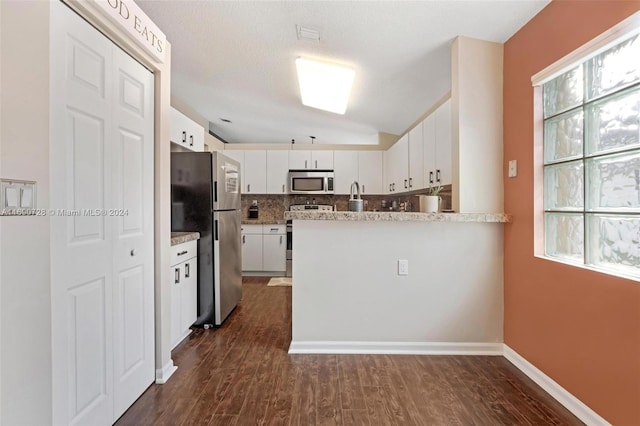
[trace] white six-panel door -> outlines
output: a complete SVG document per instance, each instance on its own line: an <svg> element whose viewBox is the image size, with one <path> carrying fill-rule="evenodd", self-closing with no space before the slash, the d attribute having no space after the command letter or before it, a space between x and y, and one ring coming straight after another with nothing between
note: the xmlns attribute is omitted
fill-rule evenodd
<svg viewBox="0 0 640 426"><path fill-rule="evenodd" d="M51 134L50 157L51 259L53 424L112 424L154 380L153 268L153 75L60 2L51 2L51 107L50 122Z"/></svg>
<svg viewBox="0 0 640 426"><path fill-rule="evenodd" d="M154 327L154 310L153 200L153 75L120 49L113 46L113 63L115 98L113 104L114 122L112 175L113 189L112 205L114 209L113 249L114 295L114 374L115 420L145 391L155 378Z"/></svg>

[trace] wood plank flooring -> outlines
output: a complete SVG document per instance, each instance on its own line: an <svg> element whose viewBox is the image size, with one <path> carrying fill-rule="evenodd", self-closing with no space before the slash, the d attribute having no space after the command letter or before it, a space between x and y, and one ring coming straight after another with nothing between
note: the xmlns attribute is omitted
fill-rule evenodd
<svg viewBox="0 0 640 426"><path fill-rule="evenodd" d="M291 334L291 287L267 287L268 278L244 277L243 301L221 328L207 330L197 329L172 354L178 369L166 385L152 385L118 421L117 425L439 425L576 425L582 423L502 357L474 356L304 355L287 355Z"/></svg>

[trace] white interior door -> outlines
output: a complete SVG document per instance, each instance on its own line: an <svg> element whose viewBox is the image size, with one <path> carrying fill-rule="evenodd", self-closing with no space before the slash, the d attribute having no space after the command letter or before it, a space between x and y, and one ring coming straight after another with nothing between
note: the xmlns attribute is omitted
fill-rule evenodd
<svg viewBox="0 0 640 426"><path fill-rule="evenodd" d="M112 296L111 224L106 215L51 216L51 259L53 424L109 424L113 414L113 392L112 323L110 313L113 309ZM109 203L112 130L110 124L112 94L111 43L59 2L51 2L51 139L50 162L51 172L50 209L73 212L85 209L105 209Z"/></svg>
<svg viewBox="0 0 640 426"><path fill-rule="evenodd" d="M112 194L113 224L114 332L115 379L114 383L115 413L114 419L118 418L144 391L154 380L155 368L154 337L153 216L153 126L154 122L153 85L153 74L121 50L113 46L113 85L115 89L113 102L112 173L113 190Z"/></svg>
<svg viewBox="0 0 640 426"><path fill-rule="evenodd" d="M126 400L132 402L153 380L153 221L153 116L152 79L133 70L133 64L121 65L129 58L107 39L60 2L51 2L51 91L50 95L51 163L50 208L57 212L51 216L52 382L54 424L112 424L122 411ZM137 109L144 108L144 119L133 119Z"/></svg>

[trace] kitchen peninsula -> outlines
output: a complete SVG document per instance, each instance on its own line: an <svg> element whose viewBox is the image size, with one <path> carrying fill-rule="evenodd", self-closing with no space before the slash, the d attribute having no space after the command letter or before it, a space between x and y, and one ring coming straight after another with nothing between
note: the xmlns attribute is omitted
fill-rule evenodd
<svg viewBox="0 0 640 426"><path fill-rule="evenodd" d="M327 212L286 212L284 218L293 220L295 255L293 259L292 334L290 353L328 353L501 354L503 338L503 224L511 219L504 214L449 213Z"/></svg>

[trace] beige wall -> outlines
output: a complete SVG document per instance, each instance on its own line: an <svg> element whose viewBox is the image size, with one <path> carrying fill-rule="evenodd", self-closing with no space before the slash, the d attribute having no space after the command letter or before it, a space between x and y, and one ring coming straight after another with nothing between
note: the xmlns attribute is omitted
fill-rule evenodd
<svg viewBox="0 0 640 426"><path fill-rule="evenodd" d="M0 380L2 391L0 424L10 425L51 423L51 357L49 257L49 217L0 217L0 323L1 371ZM1 15L0 31L2 66L0 74L0 123L0 168L2 177L37 181L37 208L47 208L49 196L49 87L48 83L49 31L49 2L33 2L1 1L0 5Z"/></svg>
<svg viewBox="0 0 640 426"><path fill-rule="evenodd" d="M384 133L379 133L379 144L375 145L358 145L336 144L321 144L313 145L309 143L297 143L293 145L289 144L268 144L234 143L224 144L224 149L233 150L335 150L386 150L396 142L399 138L398 136Z"/></svg>
<svg viewBox="0 0 640 426"><path fill-rule="evenodd" d="M49 217L10 217L0 217L0 372L0 425L43 425L52 423L51 357ZM0 6L0 177L37 181L37 208L48 208L49 194L49 11L52 3L2 0ZM163 65L157 63L133 43L125 33L113 28L89 1L68 0L82 15L154 72L156 116L155 131L155 206L156 368L172 365L170 347L170 286L169 261L170 239L170 153L169 149L170 61L170 45L167 44L168 58Z"/></svg>
<svg viewBox="0 0 640 426"><path fill-rule="evenodd" d="M502 44L463 37L457 37L452 46L452 147L453 169L453 207L454 211L481 213L503 212L503 162L502 119L502 83L503 49Z"/></svg>

